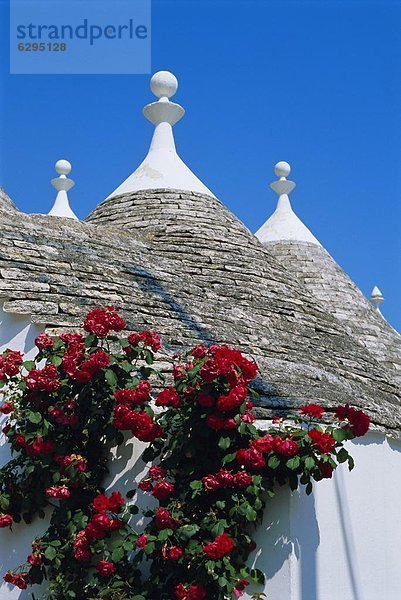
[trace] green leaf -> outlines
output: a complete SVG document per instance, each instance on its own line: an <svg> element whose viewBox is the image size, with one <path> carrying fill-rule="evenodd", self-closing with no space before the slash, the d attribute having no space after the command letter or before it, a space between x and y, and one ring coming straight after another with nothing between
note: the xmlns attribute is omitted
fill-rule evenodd
<svg viewBox="0 0 401 600"><path fill-rule="evenodd" d="M276 455L272 455L268 460L268 467L272 469L276 469L280 464L280 460Z"/></svg>
<svg viewBox="0 0 401 600"><path fill-rule="evenodd" d="M23 362L23 365L28 372L34 368L35 368L35 361L31 360Z"/></svg>
<svg viewBox="0 0 401 600"><path fill-rule="evenodd" d="M126 496L128 499L132 499L135 496L136 492L136 490L135 489L131 489L133 490L129 490L126 494Z"/></svg>
<svg viewBox="0 0 401 600"><path fill-rule="evenodd" d="M40 423L42 419L42 415L38 412L32 412L31 410L28 414L28 420L33 423L36 424Z"/></svg>
<svg viewBox="0 0 401 600"><path fill-rule="evenodd" d="M223 458L223 464L226 464L231 462L234 461L235 457L236 457L236 453L232 453L227 455Z"/></svg>
<svg viewBox="0 0 401 600"><path fill-rule="evenodd" d="M148 543L144 549L144 552L148 555L152 554L155 548L155 544L153 543Z"/></svg>
<svg viewBox="0 0 401 600"><path fill-rule="evenodd" d="M300 457L298 456L294 456L294 457L288 460L287 459L286 465L290 470L294 470L298 468L300 464Z"/></svg>
<svg viewBox="0 0 401 600"><path fill-rule="evenodd" d="M173 532L169 529L163 529L165 530L161 530L158 535L158 540L161 541L166 541L171 534Z"/></svg>
<svg viewBox="0 0 401 600"><path fill-rule="evenodd" d="M190 488L193 490L198 490L202 489L203 486L201 481L199 480L195 480L190 483Z"/></svg>
<svg viewBox="0 0 401 600"><path fill-rule="evenodd" d="M112 369L106 369L105 372L105 378L107 382L113 389L116 387L118 380L116 375Z"/></svg>
<svg viewBox="0 0 401 600"><path fill-rule="evenodd" d="M336 442L340 442L344 441L347 437L347 432L343 429L334 429L332 433L332 435L334 439Z"/></svg>
<svg viewBox="0 0 401 600"><path fill-rule="evenodd" d="M123 557L125 553L124 549L121 547L113 551L112 556L112 560L114 563L118 563Z"/></svg>
<svg viewBox="0 0 401 600"><path fill-rule="evenodd" d="M316 463L313 457L308 456L308 457L305 458L305 466L308 470L312 470L315 467Z"/></svg>
<svg viewBox="0 0 401 600"><path fill-rule="evenodd" d="M350 455L348 458L348 467L350 472L354 467L355 463L354 464L354 460Z"/></svg>
<svg viewBox="0 0 401 600"><path fill-rule="evenodd" d="M252 522L257 520L257 513L249 503L246 509L246 513L245 515L247 520Z"/></svg>
<svg viewBox="0 0 401 600"><path fill-rule="evenodd" d="M57 550L52 546L48 546L45 551L45 553L44 553L46 558L51 561L55 558L57 554Z"/></svg>
<svg viewBox="0 0 401 600"><path fill-rule="evenodd" d="M348 459L348 455L349 457L347 450L344 448L342 448L338 451L337 455L337 459L339 463L343 463L344 462Z"/></svg>
<svg viewBox="0 0 401 600"><path fill-rule="evenodd" d="M195 535L199 530L199 526L195 524L190 524L192 525L186 525L182 527L177 530L177 534L180 538L185 540L189 539Z"/></svg>
<svg viewBox="0 0 401 600"><path fill-rule="evenodd" d="M218 446L222 449L224 450L228 449L231 445L231 441L229 437L221 437L218 443Z"/></svg>

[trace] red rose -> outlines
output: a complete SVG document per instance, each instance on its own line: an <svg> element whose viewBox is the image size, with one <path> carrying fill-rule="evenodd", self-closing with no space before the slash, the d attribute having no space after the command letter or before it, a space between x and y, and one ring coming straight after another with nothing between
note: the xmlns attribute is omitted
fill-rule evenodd
<svg viewBox="0 0 401 600"><path fill-rule="evenodd" d="M109 510L113 511L114 512L120 512L121 507L124 503L124 499L120 492L112 492L112 493L109 499Z"/></svg>
<svg viewBox="0 0 401 600"><path fill-rule="evenodd" d="M255 448L260 452L264 454L266 454L270 452L273 448L273 444L274 438L272 435L267 434L262 437L254 440L251 442L251 446Z"/></svg>
<svg viewBox="0 0 401 600"><path fill-rule="evenodd" d="M164 480L163 480L156 483L153 489L152 494L156 499L160 500L164 500L168 498L173 492L174 488L173 484L170 483Z"/></svg>
<svg viewBox="0 0 401 600"><path fill-rule="evenodd" d="M206 555L213 560L217 560L230 553L234 547L235 543L230 536L224 533L215 538L215 540L203 546L203 550Z"/></svg>
<svg viewBox="0 0 401 600"><path fill-rule="evenodd" d="M153 480L158 480L164 478L166 474L165 470L161 467L157 465L155 465L149 468L149 477Z"/></svg>
<svg viewBox="0 0 401 600"><path fill-rule="evenodd" d="M240 579L236 585L235 588L237 591L242 592L245 588L245 587L249 585L250 582L248 580L244 579Z"/></svg>
<svg viewBox="0 0 401 600"><path fill-rule="evenodd" d="M136 546L139 548L143 549L147 544L147 536L143 534L137 539L136 544Z"/></svg>
<svg viewBox="0 0 401 600"><path fill-rule="evenodd" d="M128 337L128 341L134 346L137 347L141 343L151 348L153 352L157 352L161 347L161 341L159 335L154 331L144 331L137 333L133 333Z"/></svg>
<svg viewBox="0 0 401 600"><path fill-rule="evenodd" d="M78 548L74 551L74 555L76 559L80 562L89 562L92 558L92 554L89 548L83 546Z"/></svg>
<svg viewBox="0 0 401 600"><path fill-rule="evenodd" d="M104 494L98 494L93 501L93 506L95 511L100 512L107 510L109 502L107 496Z"/></svg>
<svg viewBox="0 0 401 600"><path fill-rule="evenodd" d="M234 485L240 489L244 489L251 485L253 482L252 476L247 473L244 471L238 471L234 476L233 481Z"/></svg>
<svg viewBox="0 0 401 600"><path fill-rule="evenodd" d="M350 408L349 404L345 404L347 405L337 407L334 412L338 420L343 421L347 418L348 414L349 414Z"/></svg>
<svg viewBox="0 0 401 600"><path fill-rule="evenodd" d="M2 513L0 515L0 528L2 528L11 527L11 526L13 522L13 518L10 514Z"/></svg>
<svg viewBox="0 0 401 600"><path fill-rule="evenodd" d="M249 449L242 449L238 450L236 454L236 458L239 464L251 469L256 470L260 470L264 468L266 464L266 462L262 454L254 447L250 447Z"/></svg>
<svg viewBox="0 0 401 600"><path fill-rule="evenodd" d="M330 453L335 446L335 441L333 437L328 433L323 433L315 429L313 429L308 432L309 436L315 446L324 454Z"/></svg>
<svg viewBox="0 0 401 600"><path fill-rule="evenodd" d="M15 443L19 446L23 447L23 449L26 445L26 441L24 435L20 434L17 434L15 437Z"/></svg>
<svg viewBox="0 0 401 600"><path fill-rule="evenodd" d="M156 512L155 519L155 524L158 529L163 529L165 528L174 529L176 525L170 514L168 510L162 508L158 508Z"/></svg>
<svg viewBox="0 0 401 600"><path fill-rule="evenodd" d="M351 426L351 430L355 437L360 437L366 434L369 428L370 424L370 418L367 414L362 411L354 409L350 409L348 416L349 421Z"/></svg>
<svg viewBox="0 0 401 600"><path fill-rule="evenodd" d="M283 439L279 437L274 438L273 444L273 448L275 452L279 455L284 456L289 458L295 456L299 451L299 447L298 443L290 439Z"/></svg>
<svg viewBox="0 0 401 600"><path fill-rule="evenodd" d="M314 418L321 419L322 416L324 412L323 408L317 404L311 403L313 404L304 405L300 406L300 412L305 416L306 416Z"/></svg>
<svg viewBox="0 0 401 600"><path fill-rule="evenodd" d="M172 546L167 550L165 554L165 558L169 559L174 561L179 559L184 553L184 552L181 548L176 546Z"/></svg>
<svg viewBox="0 0 401 600"><path fill-rule="evenodd" d="M205 408L209 408L214 406L215 402L213 398L203 392L200 392L196 398L196 402L201 406Z"/></svg>
<svg viewBox="0 0 401 600"><path fill-rule="evenodd" d="M60 499L64 499L69 498L71 494L69 490L66 486L62 485L60 486L52 486L46 489L45 492L47 497L51 498Z"/></svg>
<svg viewBox="0 0 401 600"><path fill-rule="evenodd" d="M234 478L231 472L227 470L223 469L220 469L216 474L216 479L219 484L220 488L225 488L229 487L233 484Z"/></svg>
<svg viewBox="0 0 401 600"><path fill-rule="evenodd" d="M35 338L35 345L40 349L46 349L46 350L50 349L54 346L54 342L52 338L48 335L44 333Z"/></svg>
<svg viewBox="0 0 401 600"><path fill-rule="evenodd" d="M174 408L178 408L181 402L180 397L176 391L174 387L170 386L171 387L165 389L160 392L155 402L156 406L170 406Z"/></svg>
<svg viewBox="0 0 401 600"><path fill-rule="evenodd" d="M212 475L208 475L204 477L202 477L202 482L206 490L210 491L214 491L220 488L220 485L216 478Z"/></svg>
<svg viewBox="0 0 401 600"><path fill-rule="evenodd" d="M212 429L216 431L220 430L224 428L224 420L220 417L217 415L212 414L207 416L206 420L206 424Z"/></svg>
<svg viewBox="0 0 401 600"><path fill-rule="evenodd" d="M27 558L27 562L33 566L41 566L43 561L42 560L42 556L44 556L40 553L31 553Z"/></svg>
<svg viewBox="0 0 401 600"><path fill-rule="evenodd" d="M97 308L88 313L84 322L84 329L88 332L93 333L99 337L104 337L111 331L120 331L124 329L126 325L124 320L119 316L116 308L112 307L106 307L105 309Z"/></svg>
<svg viewBox="0 0 401 600"><path fill-rule="evenodd" d="M222 429L225 430L229 430L236 429L238 426L234 418L229 418L222 421Z"/></svg>
<svg viewBox="0 0 401 600"><path fill-rule="evenodd" d="M192 349L191 353L194 358L203 358L206 356L207 352L207 350L205 346L201 344L198 345Z"/></svg>
<svg viewBox="0 0 401 600"><path fill-rule="evenodd" d="M14 405L13 402L4 402L0 407L0 412L6 415L11 413L14 409Z"/></svg>
<svg viewBox="0 0 401 600"><path fill-rule="evenodd" d="M181 583L175 587L174 591L175 597L179 600L204 600L206 597L206 590L202 586L198 585L193 585L185 586Z"/></svg>
<svg viewBox="0 0 401 600"><path fill-rule="evenodd" d="M117 570L117 568L114 563L108 561L102 560L97 563L96 568L102 576L110 576L114 574Z"/></svg>
<svg viewBox="0 0 401 600"><path fill-rule="evenodd" d="M148 479L144 479L140 481L138 485L139 489L140 489L145 492L149 492L152 491L153 487L151 481Z"/></svg>
<svg viewBox="0 0 401 600"><path fill-rule="evenodd" d="M318 464L321 473L323 478L332 478L333 470L334 470L330 463L321 461L319 461Z"/></svg>
<svg viewBox="0 0 401 600"><path fill-rule="evenodd" d="M85 530L89 537L92 537L96 539L103 539L109 531L111 527L111 521L106 513L98 513L93 516L91 520L86 527Z"/></svg>
<svg viewBox="0 0 401 600"><path fill-rule="evenodd" d="M5 581L12 584L21 589L25 589L27 588L28 580L28 573L26 572L22 572L18 574L15 574L9 571L5 574L4 578L4 582Z"/></svg>

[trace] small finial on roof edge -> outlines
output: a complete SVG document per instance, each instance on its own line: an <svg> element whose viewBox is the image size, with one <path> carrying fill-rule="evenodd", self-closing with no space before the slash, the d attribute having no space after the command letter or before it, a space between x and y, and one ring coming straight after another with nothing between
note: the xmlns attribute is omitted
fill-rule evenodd
<svg viewBox="0 0 401 600"><path fill-rule="evenodd" d="M75 184L73 180L67 177L71 171L72 167L70 162L64 159L56 161L55 169L59 176L52 179L51 182L52 186L56 189L58 193L52 208L47 215L74 219L78 221L78 218L72 210L71 210L67 193Z"/></svg>
<svg viewBox="0 0 401 600"><path fill-rule="evenodd" d="M379 305L384 301L384 297L380 289L376 286L374 286L373 290L372 290L370 299L376 311L380 313L380 310Z"/></svg>
<svg viewBox="0 0 401 600"><path fill-rule="evenodd" d="M295 182L287 180L287 176L291 173L291 167L289 163L285 161L280 161L276 163L274 170L275 174L280 178L269 185L279 196L286 195L290 194L291 192L296 186Z"/></svg>
<svg viewBox="0 0 401 600"><path fill-rule="evenodd" d="M151 78L150 83L150 87L154 95L158 98L158 102L152 102L144 107L143 113L146 118L156 126L161 123L167 123L173 126L184 116L185 110L180 105L169 100L177 91L178 87L178 81L174 74L168 71L157 71Z"/></svg>

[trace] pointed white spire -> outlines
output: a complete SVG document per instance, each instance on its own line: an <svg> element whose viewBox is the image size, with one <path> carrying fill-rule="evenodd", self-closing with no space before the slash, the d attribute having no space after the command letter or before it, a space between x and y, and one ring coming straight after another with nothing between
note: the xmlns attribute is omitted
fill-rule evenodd
<svg viewBox="0 0 401 600"><path fill-rule="evenodd" d="M70 207L67 192L76 184L73 180L67 177L71 170L71 164L66 160L58 160L55 165L55 169L59 176L51 180L51 183L58 193L52 209L49 211L48 215L54 216L74 219L78 220L78 218Z"/></svg>
<svg viewBox="0 0 401 600"><path fill-rule="evenodd" d="M212 192L194 175L177 154L174 140L173 127L184 115L186 111L179 105L169 100L175 94L178 88L178 81L172 73L165 71L159 71L152 76L150 84L151 90L159 100L145 106L143 110L144 116L154 125L155 129L149 151L145 159L135 171L116 189L110 194L109 198L122 194L149 189L175 189L192 191L207 194L213 196Z"/></svg>
<svg viewBox="0 0 401 600"><path fill-rule="evenodd" d="M381 315L382 314L379 307L380 305L384 300L383 294L377 286L374 286L374 287L371 293L371 297L370 299L374 307L376 312L377 312Z"/></svg>
<svg viewBox="0 0 401 600"><path fill-rule="evenodd" d="M263 243L287 240L300 241L312 243L320 246L321 244L297 216L293 210L289 199L289 195L296 186L294 182L287 179L291 171L290 165L284 161L280 161L275 166L275 174L280 178L269 185L279 196L277 207L275 211L272 215L260 228L255 234L258 239Z"/></svg>

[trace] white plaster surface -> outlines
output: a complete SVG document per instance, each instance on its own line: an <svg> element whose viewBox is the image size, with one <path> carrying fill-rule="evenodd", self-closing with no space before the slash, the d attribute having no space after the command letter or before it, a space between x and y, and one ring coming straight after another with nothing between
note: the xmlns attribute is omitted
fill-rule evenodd
<svg viewBox="0 0 401 600"><path fill-rule="evenodd" d="M139 166L125 181L110 194L108 198L127 193L150 189L177 189L202 193L214 196L212 192L202 183L177 154L173 136L172 127L169 123L163 122L156 126L149 151L143 162Z"/></svg>
<svg viewBox="0 0 401 600"><path fill-rule="evenodd" d="M315 485L313 494L309 497L302 493L281 489L273 500L268 503L264 523L255 533L255 540L261 548L254 553L255 563L267 576L265 591L269 600L399 600L401 596L400 566L401 528L401 513L398 500L401 493L401 441L387 440L383 434L372 432L360 440L349 444L349 450L356 460L356 467L350 474L346 465L342 465L331 480L325 480Z"/></svg>
<svg viewBox="0 0 401 600"><path fill-rule="evenodd" d="M258 239L263 243L284 240L292 240L308 242L321 245L317 239L298 217L293 210L289 198L287 194L282 194L279 198L276 210L271 216L258 230L255 234Z"/></svg>

